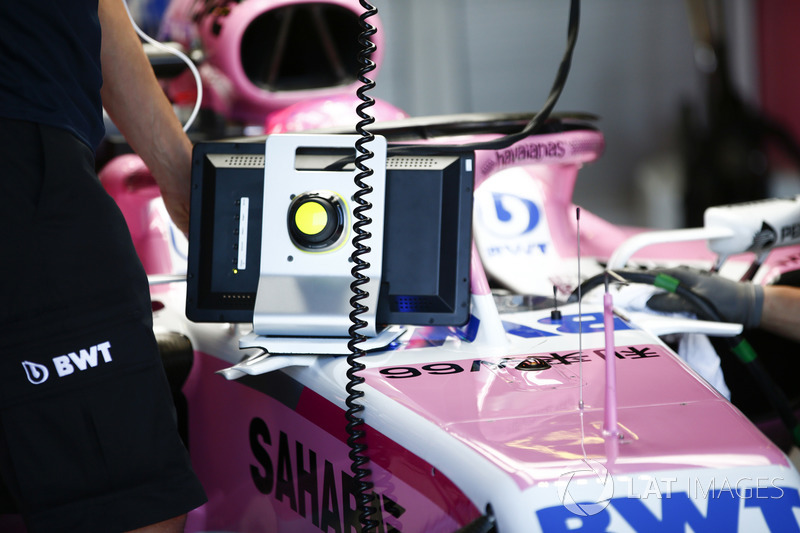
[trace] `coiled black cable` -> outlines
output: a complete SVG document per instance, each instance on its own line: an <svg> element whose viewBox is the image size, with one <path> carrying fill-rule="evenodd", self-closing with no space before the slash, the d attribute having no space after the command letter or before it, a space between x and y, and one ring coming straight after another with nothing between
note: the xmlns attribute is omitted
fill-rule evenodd
<svg viewBox="0 0 800 533"><path fill-rule="evenodd" d="M731 351L748 371L759 389L766 397L788 430L795 444L800 445L800 426L788 398L766 370L749 342L741 335L724 338ZM722 315L710 301L682 284L677 279L662 272L657 273L644 271L614 270L616 274L630 282L652 285L680 296L690 304L700 319L721 322L725 321ZM594 276L582 283L579 288L570 295L568 302L572 303L576 302L579 294L584 294L604 283L605 273Z"/></svg>
<svg viewBox="0 0 800 533"><path fill-rule="evenodd" d="M578 37L580 17L580 0L571 0L568 24L567 39L567 45L549 95L542 108L528 122L521 131L490 140L463 144L391 144L386 151L388 156L421 154L428 155L432 153L445 154L460 154L466 151L485 150L498 150L506 148L519 141L533 135L547 132L548 121L566 83L571 66L573 53ZM328 170L341 170L348 164L352 162L352 158L344 158L329 165Z"/></svg>
<svg viewBox="0 0 800 533"><path fill-rule="evenodd" d="M376 47L370 39L376 32L376 28L366 20L377 14L377 9L365 0L359 0L365 10L359 18L362 30L358 40L362 47L357 59L361 65L358 78L361 83L356 93L361 102L356 109L360 120L356 127L359 137L355 144L357 155L354 163L359 172L354 179L358 189L352 198L356 205L354 209L353 240L354 250L351 257L354 264L351 271L354 279L350 286L353 294L350 300L352 310L349 317L352 324L349 329L348 356L346 412L349 452L356 490L357 507L363 531L373 531L379 524L372 516L379 511L374 508L373 484L369 479L371 475L362 415L365 407L359 402L365 393L359 388L366 380L358 374L366 368L359 360L365 353L360 346L367 338L359 331L368 325L360 316L369 310L361 301L370 295L361 287L370 281L363 272L371 265L361 257L371 251L365 243L372 235L366 228L373 221L365 214L373 205L364 197L374 190L364 180L373 175L373 170L364 164L375 155L365 145L375 138L365 128L375 121L366 111L375 101L366 93L376 85L367 75L376 68L371 56Z"/></svg>
<svg viewBox="0 0 800 533"><path fill-rule="evenodd" d="M364 394L360 387L366 381L358 374L366 368L358 359L365 354L359 345L367 339L359 331L368 325L359 317L368 309L360 302L369 296L361 287L370 281L363 273L370 265L361 258L371 250L365 243L372 235L365 229L372 221L365 213L372 205L363 197L373 190L364 180L372 175L373 171L363 163L374 156L365 145L375 138L365 128L375 122L374 118L365 112L375 102L366 93L376 85L367 75L376 68L370 56L375 50L375 45L370 39L376 32L376 28L366 20L377 14L377 9L365 0L359 0L365 11L359 18L362 29L359 39L362 49L358 56L360 67L358 78L361 84L356 93L361 102L356 109L359 119L356 130L360 137L356 143L357 154L355 164L359 173L354 180L359 190L354 194L354 201L357 205L353 211L356 221L353 225L354 239L352 296L350 302L353 309L350 314L351 319L347 378L346 419L352 471L356 485L356 495L360 522L365 532L374 531L379 523L372 517L380 510L375 508L369 469L362 415L364 408L360 401ZM462 153L466 150L481 149L501 149L540 131L550 115L564 87L570 69L572 55L577 38L579 22L579 0L571 0L567 47L550 94L541 111L535 115L521 131L492 141L456 146L395 146L388 149L391 154L412 153L419 149L429 153L432 149Z"/></svg>

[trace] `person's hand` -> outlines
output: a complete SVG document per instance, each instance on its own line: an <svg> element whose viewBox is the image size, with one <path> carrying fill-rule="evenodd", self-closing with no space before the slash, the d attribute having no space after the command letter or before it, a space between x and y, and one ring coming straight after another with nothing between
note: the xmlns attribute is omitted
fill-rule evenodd
<svg viewBox="0 0 800 533"><path fill-rule="evenodd" d="M687 267L678 267L669 269L661 269L656 271L677 279L681 285L691 290L711 303L726 321L742 324L746 328L753 328L760 325L764 299L764 292L762 287L748 282L737 282L712 273L704 272ZM653 295L647 302L648 307L656 311L669 312L696 312L691 303L674 293L666 292Z"/></svg>

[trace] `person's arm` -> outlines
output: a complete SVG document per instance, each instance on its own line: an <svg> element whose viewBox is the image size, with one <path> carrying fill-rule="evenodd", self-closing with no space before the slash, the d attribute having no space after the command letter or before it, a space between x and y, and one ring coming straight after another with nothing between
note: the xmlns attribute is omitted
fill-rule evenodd
<svg viewBox="0 0 800 533"><path fill-rule="evenodd" d="M796 341L800 342L800 288L795 287L774 285L776 286L764 286L764 301L760 328Z"/></svg>
<svg viewBox="0 0 800 533"><path fill-rule="evenodd" d="M724 320L743 324L747 328L759 328L800 342L800 288L791 286L774 285L758 286L748 282L738 282L707 272L703 272L686 267L679 267L659 271L676 280L713 304ZM652 309L665 312L691 312L695 311L689 302L671 293L661 293L651 297L646 304Z"/></svg>
<svg viewBox="0 0 800 533"><path fill-rule="evenodd" d="M158 184L168 211L174 222L184 233L188 233L191 162L192 145L159 84L121 0L99 0L98 12L103 34L101 53L102 72L104 81L101 93L103 105L109 115L133 149L143 160L152 173Z"/></svg>
<svg viewBox="0 0 800 533"><path fill-rule="evenodd" d="M757 328L762 321L762 311L764 299L764 288L749 282L739 282L725 278L717 274L683 266L675 268L661 269L656 271L663 279L662 284L668 281L679 284L712 304L723 321L739 323L746 328ZM648 307L657 311L677 313L690 312L697 312L692 303L675 293L667 292L651 296L647 303Z"/></svg>

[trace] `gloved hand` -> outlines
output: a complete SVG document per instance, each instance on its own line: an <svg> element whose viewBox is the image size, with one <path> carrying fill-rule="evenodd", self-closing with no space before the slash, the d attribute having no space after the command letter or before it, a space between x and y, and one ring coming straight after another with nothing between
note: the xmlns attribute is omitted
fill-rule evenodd
<svg viewBox="0 0 800 533"><path fill-rule="evenodd" d="M762 287L749 282L739 282L727 279L716 274L701 271L687 267L679 267L668 269L660 269L656 271L673 277L679 280L680 284L703 297L712 304L726 321L743 324L744 328L755 328L760 324L764 298L764 292ZM647 302L648 307L654 310L665 312L691 312L695 311L689 302L678 295L670 292L654 294Z"/></svg>

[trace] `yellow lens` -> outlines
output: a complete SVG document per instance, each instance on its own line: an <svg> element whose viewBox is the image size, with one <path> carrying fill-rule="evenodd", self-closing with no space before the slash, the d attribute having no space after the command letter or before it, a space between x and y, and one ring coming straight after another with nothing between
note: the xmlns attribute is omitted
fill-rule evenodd
<svg viewBox="0 0 800 533"><path fill-rule="evenodd" d="M324 230L328 222L328 215L324 207L320 204L316 202L311 201L303 204L298 208L295 214L295 225L301 232L307 235L315 235Z"/></svg>

